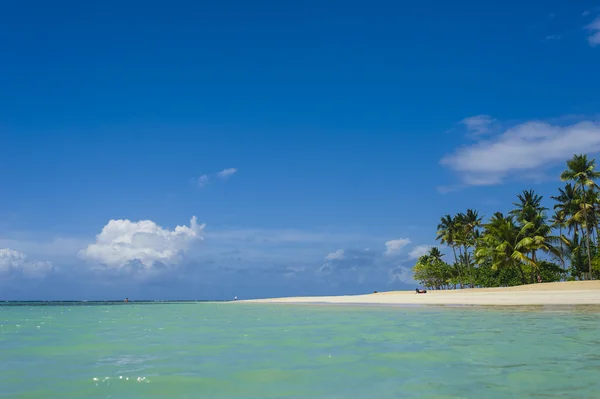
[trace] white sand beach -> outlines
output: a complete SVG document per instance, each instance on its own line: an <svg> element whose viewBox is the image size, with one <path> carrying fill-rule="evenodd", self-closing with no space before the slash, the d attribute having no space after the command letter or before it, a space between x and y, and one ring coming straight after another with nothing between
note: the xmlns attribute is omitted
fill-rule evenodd
<svg viewBox="0 0 600 399"><path fill-rule="evenodd" d="M546 283L503 288L490 288L434 291L429 291L425 294L417 294L413 291L397 291L376 293L363 295L341 296L303 297L277 298L242 301L248 303L279 303L302 304L318 303L333 304L374 304L397 305L484 305L507 306L542 305L600 305L600 281L576 281L572 282Z"/></svg>

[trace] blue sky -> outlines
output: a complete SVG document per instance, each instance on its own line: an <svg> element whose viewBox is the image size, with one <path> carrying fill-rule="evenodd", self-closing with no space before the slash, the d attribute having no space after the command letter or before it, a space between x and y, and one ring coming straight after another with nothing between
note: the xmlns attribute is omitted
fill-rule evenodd
<svg viewBox="0 0 600 399"><path fill-rule="evenodd" d="M275 1L247 2L230 0L221 2L157 1L52 2L32 1L4 2L0 7L0 168L3 172L0 196L0 299L218 298L370 292L374 290L414 288L409 271L416 255L433 243L439 216L475 208L485 215L508 208L519 190L533 188L547 197L554 194L564 160L576 152L600 153L600 78L600 2L477 2L307 1L295 4Z"/></svg>

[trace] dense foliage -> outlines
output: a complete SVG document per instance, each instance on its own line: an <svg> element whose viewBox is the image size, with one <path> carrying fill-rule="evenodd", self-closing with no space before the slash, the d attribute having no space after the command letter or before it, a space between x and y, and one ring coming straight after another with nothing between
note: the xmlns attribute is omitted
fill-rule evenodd
<svg viewBox="0 0 600 399"><path fill-rule="evenodd" d="M449 289L471 287L496 287L555 281L596 279L600 278L600 250L598 240L600 221L600 188L596 182L600 177L600 172L595 170L596 164L595 159L588 159L587 155L575 155L566 163L567 169L559 176L565 184L564 188L559 188L558 195L550 197L554 200L552 213L542 205L543 198L532 190L527 190L518 195L513 210L506 215L498 211L485 223L477 211L471 209L453 216L447 215L441 218L436 239L452 250L453 260L448 264L439 248L433 246L428 254L421 256L414 267L414 279L429 289Z"/></svg>

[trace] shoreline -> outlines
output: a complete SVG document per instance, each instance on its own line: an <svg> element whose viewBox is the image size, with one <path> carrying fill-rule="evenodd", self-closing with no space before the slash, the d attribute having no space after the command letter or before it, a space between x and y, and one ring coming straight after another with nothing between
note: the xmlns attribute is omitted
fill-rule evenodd
<svg viewBox="0 0 600 399"><path fill-rule="evenodd" d="M248 300L236 301L240 303L275 304L322 304L373 305L411 305L490 306L538 306L548 305L552 306L569 305L600 305L600 281L574 281L572 282L544 283L510 287L428 291L426 294L417 294L413 291L395 291L358 295L335 296L293 297Z"/></svg>

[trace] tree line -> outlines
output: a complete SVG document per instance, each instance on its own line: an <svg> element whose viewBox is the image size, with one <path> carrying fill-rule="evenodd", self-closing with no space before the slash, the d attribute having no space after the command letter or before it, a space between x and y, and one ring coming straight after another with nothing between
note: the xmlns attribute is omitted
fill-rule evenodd
<svg viewBox="0 0 600 399"><path fill-rule="evenodd" d="M576 155L566 162L566 169L559 175L565 186L558 189L558 194L551 197L554 202L552 211L542 205L543 197L531 190L525 190L519 194L512 210L506 214L495 212L486 223L476 210L470 209L463 213L443 216L437 228L437 241L451 249L453 259L448 264L438 246L431 248L428 253L420 257L413 269L413 278L429 289L445 289L512 286L533 283L569 280L600 279L600 251L598 239L600 224L600 188L596 182L600 177L600 172L596 170L596 161L582 154Z"/></svg>

